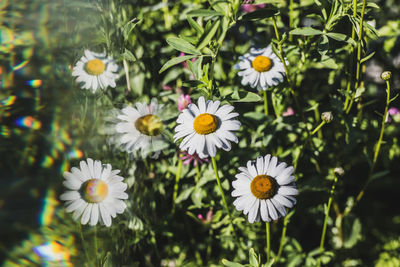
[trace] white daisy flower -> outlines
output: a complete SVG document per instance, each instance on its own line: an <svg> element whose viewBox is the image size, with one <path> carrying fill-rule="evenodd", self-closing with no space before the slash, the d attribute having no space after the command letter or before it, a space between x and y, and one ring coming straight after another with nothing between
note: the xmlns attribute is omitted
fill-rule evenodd
<svg viewBox="0 0 400 267"><path fill-rule="evenodd" d="M268 222L275 220L286 215L286 208L292 208L296 202L295 195L297 195L298 191L294 182L295 178L292 174L295 169L291 166L287 167L287 164L283 162L278 164L278 159L269 154L264 157L258 157L256 161L247 161L247 167L240 167L239 169L241 172L236 175L236 180L232 182L233 190L231 195L238 198L233 203L238 211L243 211L244 214L248 214L248 219L250 223L262 220Z"/></svg>
<svg viewBox="0 0 400 267"><path fill-rule="evenodd" d="M111 217L115 218L117 214L122 214L127 206L122 199L128 199L128 195L124 192L127 188L127 184L122 182L123 178L117 174L121 171L119 170L113 170L110 164L102 165L99 160L94 161L88 157L87 162L83 161L80 162L80 168L73 167L70 172L65 172L64 175L65 180L63 184L68 190L60 196L61 200L66 201L66 212L73 212L73 217L76 221L81 216L81 223L84 225L88 223L93 226L99 221L107 226L111 226Z"/></svg>
<svg viewBox="0 0 400 267"><path fill-rule="evenodd" d="M121 110L118 110L117 121L115 125L115 130L118 136L116 142L123 147L123 149L129 152L135 152L141 150L142 156L146 156L150 152L155 152L160 150L163 145L164 141L162 134L164 127L161 114L162 110L160 105L158 105L157 101L154 97L149 105L142 103L136 103L136 108L129 106L126 107Z"/></svg>
<svg viewBox="0 0 400 267"><path fill-rule="evenodd" d="M81 89L91 89L93 93L98 89L105 89L109 86L114 88L116 85L115 81L118 76L117 72L118 66L115 62L110 56L106 57L106 53L96 53L89 50L84 50L84 56L78 61L73 69L72 75L77 77L76 81L82 84Z"/></svg>
<svg viewBox="0 0 400 267"><path fill-rule="evenodd" d="M285 69L283 64L276 54L273 51L271 45L266 48L261 49L251 48L249 53L247 53L243 56L239 56L240 62L234 66L235 69L239 69L238 75L242 77L242 85L249 85L253 88L257 88L258 91L266 90L270 87L278 84L284 80L285 73Z"/></svg>
<svg viewBox="0 0 400 267"><path fill-rule="evenodd" d="M175 143L178 139L183 138L182 142L180 144L180 149L183 151L187 150L190 155L192 155L196 152L201 158L205 158L209 156L215 157L216 153L216 148L221 148L228 152L231 148L230 142L238 143L238 138L231 132L239 130L241 123L235 119L239 114L233 111L234 107L230 105L225 105L220 107L220 101L205 101L204 97L200 97L198 101L198 107L194 104L189 104L187 109L184 109L177 119L178 124L175 129L176 133L174 137Z"/></svg>

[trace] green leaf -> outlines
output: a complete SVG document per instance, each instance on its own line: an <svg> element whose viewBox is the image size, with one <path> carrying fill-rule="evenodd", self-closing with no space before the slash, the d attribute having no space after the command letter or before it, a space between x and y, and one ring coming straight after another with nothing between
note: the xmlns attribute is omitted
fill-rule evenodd
<svg viewBox="0 0 400 267"><path fill-rule="evenodd" d="M194 21L192 17L188 16L187 15L187 19L191 27L196 30L199 34L203 34L204 31L202 27L195 21Z"/></svg>
<svg viewBox="0 0 400 267"><path fill-rule="evenodd" d="M193 10L187 13L188 16L195 17L201 17L216 16L220 16L224 15L218 12L213 10L203 9L196 9L198 10Z"/></svg>
<svg viewBox="0 0 400 267"><path fill-rule="evenodd" d="M262 8L264 9L259 9L255 11L243 15L241 19L246 21L251 20L259 20L269 18L274 16L278 14L278 10L270 8Z"/></svg>
<svg viewBox="0 0 400 267"><path fill-rule="evenodd" d="M136 61L136 59L134 55L128 50L125 47L125 50L123 54L122 53L123 58L129 61L133 61L132 62Z"/></svg>
<svg viewBox="0 0 400 267"><path fill-rule="evenodd" d="M343 41L349 43L353 45L357 44L356 43L352 38L344 34L339 33L335 33L329 32L331 33L326 33L327 36L338 41Z"/></svg>
<svg viewBox="0 0 400 267"><path fill-rule="evenodd" d="M387 170L384 171L381 171L376 173L372 175L371 180L371 181L385 176L389 173L391 172Z"/></svg>
<svg viewBox="0 0 400 267"><path fill-rule="evenodd" d="M209 43L216 33L217 30L221 22L219 19L218 22L217 20L209 31L204 33L201 39L200 44L196 47L200 50L206 46Z"/></svg>
<svg viewBox="0 0 400 267"><path fill-rule="evenodd" d="M259 267L259 264L256 253L255 253L253 248L251 248L249 252L249 261L250 265L252 265L254 267Z"/></svg>
<svg viewBox="0 0 400 267"><path fill-rule="evenodd" d="M362 63L368 60L374 56L375 52L370 53L368 56L367 56L360 60L360 63Z"/></svg>
<svg viewBox="0 0 400 267"><path fill-rule="evenodd" d="M186 55L184 56L176 57L171 59L164 64L160 70L159 73L161 73L168 69L169 68L186 60L189 60L198 56L194 55Z"/></svg>
<svg viewBox="0 0 400 267"><path fill-rule="evenodd" d="M302 28L298 28L293 30L288 33L294 35L299 35L310 36L319 35L323 34L323 32L317 29L316 29L309 27L304 27Z"/></svg>
<svg viewBox="0 0 400 267"><path fill-rule="evenodd" d="M186 82L185 82L181 85L184 87L199 87L200 85L204 85L202 86L207 85L203 82L198 80L191 80Z"/></svg>
<svg viewBox="0 0 400 267"><path fill-rule="evenodd" d="M261 96L255 93L242 90L243 91L238 91L234 92L231 96L233 101L236 102L257 102L262 100Z"/></svg>
<svg viewBox="0 0 400 267"><path fill-rule="evenodd" d="M329 40L325 35L321 35L318 43L318 51L321 55L322 56L326 55L326 54L329 49Z"/></svg>
<svg viewBox="0 0 400 267"><path fill-rule="evenodd" d="M193 45L186 41L180 38L172 37L166 40L168 44L172 46L175 49L182 52L190 54L201 55L201 52L194 47Z"/></svg>
<svg viewBox="0 0 400 267"><path fill-rule="evenodd" d="M237 263L229 261L225 259L223 259L222 262L225 266L230 267L244 267L244 265Z"/></svg>

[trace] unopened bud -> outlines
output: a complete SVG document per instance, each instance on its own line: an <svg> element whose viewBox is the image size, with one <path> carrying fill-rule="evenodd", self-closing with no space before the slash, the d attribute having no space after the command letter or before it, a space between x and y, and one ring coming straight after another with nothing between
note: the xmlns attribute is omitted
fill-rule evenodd
<svg viewBox="0 0 400 267"><path fill-rule="evenodd" d="M333 117L332 112L328 111L329 112L323 112L321 116L322 120L326 122L326 123L330 123L333 119Z"/></svg>
<svg viewBox="0 0 400 267"><path fill-rule="evenodd" d="M391 78L391 73L390 71L386 71L382 73L381 76L382 80L387 81Z"/></svg>
<svg viewBox="0 0 400 267"><path fill-rule="evenodd" d="M334 173L340 176L344 175L344 169L341 167L337 167L334 169Z"/></svg>

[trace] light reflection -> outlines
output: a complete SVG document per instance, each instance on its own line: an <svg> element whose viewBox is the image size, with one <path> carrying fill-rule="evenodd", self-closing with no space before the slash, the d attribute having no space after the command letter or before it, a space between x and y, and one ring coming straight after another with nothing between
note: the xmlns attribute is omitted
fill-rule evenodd
<svg viewBox="0 0 400 267"><path fill-rule="evenodd" d="M41 122L31 116L21 116L23 117L19 117L15 122L16 125L25 128L30 128L34 130L37 130L41 128Z"/></svg>

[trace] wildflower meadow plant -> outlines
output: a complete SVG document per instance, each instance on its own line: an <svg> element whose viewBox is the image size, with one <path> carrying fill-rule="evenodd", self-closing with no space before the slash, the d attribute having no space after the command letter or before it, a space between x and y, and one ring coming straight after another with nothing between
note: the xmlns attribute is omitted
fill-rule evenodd
<svg viewBox="0 0 400 267"><path fill-rule="evenodd" d="M396 201L400 181L396 176L400 171L399 91L400 83L398 40L400 36L400 11L392 1L349 0L345 1L180 0L174 1L155 0L137 1L110 0L30 1L14 0L1 2L0 87L0 143L2 174L0 245L4 266L301 266L399 266L400 245L399 216Z"/></svg>

